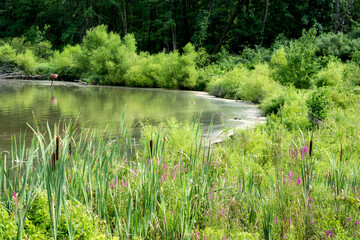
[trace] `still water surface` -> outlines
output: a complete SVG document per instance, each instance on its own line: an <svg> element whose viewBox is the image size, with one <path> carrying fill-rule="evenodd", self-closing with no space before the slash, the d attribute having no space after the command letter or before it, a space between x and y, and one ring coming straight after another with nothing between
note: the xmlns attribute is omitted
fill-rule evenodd
<svg viewBox="0 0 360 240"><path fill-rule="evenodd" d="M101 130L111 123L115 126L120 124L123 110L125 109L125 123L138 133L133 137L137 138L141 123L149 122L153 124L158 124L172 118L178 121L193 121L194 117L200 117L201 126L205 131L213 118L212 138L217 137L222 130L227 128L244 127L263 120L259 118L260 112L255 106L242 102L231 101L215 98L201 92L178 91L173 90L112 87L106 87L84 86L58 82L51 88L48 81L0 80L0 151L10 149L11 137L27 131L29 140L31 136L30 130L26 123L34 125L33 112L41 127L45 127L47 122L52 125L60 120L74 119L79 115L79 122L88 127L96 128ZM233 120L238 117L242 120Z"/></svg>

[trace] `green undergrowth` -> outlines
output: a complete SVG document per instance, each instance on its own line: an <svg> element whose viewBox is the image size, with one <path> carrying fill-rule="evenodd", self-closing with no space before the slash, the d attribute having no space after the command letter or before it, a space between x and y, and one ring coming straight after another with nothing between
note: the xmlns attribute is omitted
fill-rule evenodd
<svg viewBox="0 0 360 240"><path fill-rule="evenodd" d="M122 124L118 129L109 130L109 139L105 140L96 131L78 129L74 123L56 126L45 135L34 126L34 138L30 146L26 146L22 139L14 140L12 150L8 153L2 153L0 183L1 192L0 233L3 239L164 239L284 239L358 239L360 197L359 193L360 169L358 165L359 158L360 126L357 120L360 113L360 106L355 102L345 108L335 105L323 106L324 117L316 122L309 121L307 114L312 105L308 102L322 101L327 92L319 90L305 94L303 90L289 89L284 92L286 99L294 99L294 104L287 107L288 100L280 108L278 113L270 116L265 124L250 129L238 130L221 144L211 147L204 140L198 123L180 123L170 121L159 126L144 125L140 146L134 146L130 134ZM297 105L305 105L304 117L299 117ZM16 160L5 163L4 158Z"/></svg>

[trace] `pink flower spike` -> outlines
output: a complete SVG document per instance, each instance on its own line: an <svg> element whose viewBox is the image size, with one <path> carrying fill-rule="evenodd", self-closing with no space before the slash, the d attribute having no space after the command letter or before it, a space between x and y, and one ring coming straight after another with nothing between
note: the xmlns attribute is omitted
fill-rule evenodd
<svg viewBox="0 0 360 240"><path fill-rule="evenodd" d="M309 199L311 203L313 203L313 199L310 197Z"/></svg>
<svg viewBox="0 0 360 240"><path fill-rule="evenodd" d="M13 192L13 198L16 199L17 197L17 193L15 192Z"/></svg>
<svg viewBox="0 0 360 240"><path fill-rule="evenodd" d="M301 183L301 178L299 177L297 181L297 184L300 185Z"/></svg>
<svg viewBox="0 0 360 240"><path fill-rule="evenodd" d="M289 225L291 225L292 221L291 217L290 219L289 217Z"/></svg>

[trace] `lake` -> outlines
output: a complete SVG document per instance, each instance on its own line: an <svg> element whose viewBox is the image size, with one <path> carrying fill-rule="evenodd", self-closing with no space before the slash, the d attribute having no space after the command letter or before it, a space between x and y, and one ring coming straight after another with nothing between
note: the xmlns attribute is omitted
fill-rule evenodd
<svg viewBox="0 0 360 240"><path fill-rule="evenodd" d="M56 82L52 88L49 81L4 80L0 80L0 151L9 150L12 136L22 134L26 131L28 141L31 137L31 132L26 123L34 126L34 116L44 131L47 122L52 125L60 120L74 120L79 114L79 123L87 127L96 128L103 131L111 122L115 126L119 125L125 108L125 122L127 126L134 129L134 137L138 139L141 123L158 124L172 118L180 122L185 121L192 122L194 118L200 118L201 127L206 131L209 124L213 121L211 136L212 139L218 138L223 129L249 126L259 122L263 122L264 118L260 117L260 110L250 103L215 98L203 92L182 91L174 90L95 86L86 86L78 84L62 82Z"/></svg>

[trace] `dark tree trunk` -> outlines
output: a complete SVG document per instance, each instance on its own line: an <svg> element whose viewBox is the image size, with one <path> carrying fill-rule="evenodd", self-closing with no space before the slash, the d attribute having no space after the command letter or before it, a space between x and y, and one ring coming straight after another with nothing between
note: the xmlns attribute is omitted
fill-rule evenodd
<svg viewBox="0 0 360 240"><path fill-rule="evenodd" d="M236 9L231 16L231 17L223 31L216 46L215 47L212 53L213 54L217 53L220 48L221 44L225 38L230 28L237 16L240 12L242 8L243 3L242 0L239 0L239 1L238 5Z"/></svg>
<svg viewBox="0 0 360 240"><path fill-rule="evenodd" d="M125 1L123 0L122 1L122 5L123 9L121 9L120 14L122 22L123 27L124 35L127 35L128 29L127 20L126 5Z"/></svg>
<svg viewBox="0 0 360 240"><path fill-rule="evenodd" d="M266 0L265 12L264 17L262 22L261 37L260 48L262 47L264 38L265 27L268 14L269 2L269 0Z"/></svg>
<svg viewBox="0 0 360 240"><path fill-rule="evenodd" d="M340 11L340 6L338 5L340 5L339 1L341 0L336 0L335 5L335 10L334 23L333 32L336 34L338 31L338 26Z"/></svg>

